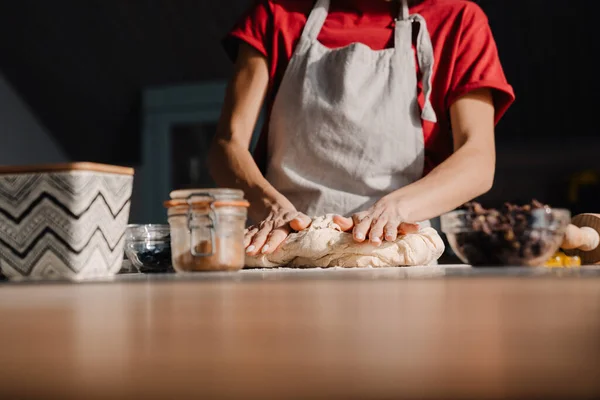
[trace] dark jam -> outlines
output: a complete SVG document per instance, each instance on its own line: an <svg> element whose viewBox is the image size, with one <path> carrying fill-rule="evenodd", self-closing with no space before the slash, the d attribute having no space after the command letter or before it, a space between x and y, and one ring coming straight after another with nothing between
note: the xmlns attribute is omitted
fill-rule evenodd
<svg viewBox="0 0 600 400"><path fill-rule="evenodd" d="M143 249L138 250L137 255L140 265L138 268L140 272L149 274L154 273L171 273L175 272L172 266L171 251L171 246L168 241L165 243L158 243L150 245L146 245Z"/></svg>

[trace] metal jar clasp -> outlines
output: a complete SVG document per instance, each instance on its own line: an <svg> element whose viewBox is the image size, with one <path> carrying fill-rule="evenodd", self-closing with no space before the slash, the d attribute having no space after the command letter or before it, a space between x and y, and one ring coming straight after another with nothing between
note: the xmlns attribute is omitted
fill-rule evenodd
<svg viewBox="0 0 600 400"><path fill-rule="evenodd" d="M190 253L195 257L210 257L216 253L216 243L215 239L216 235L217 223L216 213L214 203L216 201L215 197L208 193L201 193L192 193L187 198L188 207L187 220L187 224L190 235ZM197 252L195 243L196 243L194 232L198 231L198 228L194 226L194 208L192 199L196 197L205 197L210 199L209 209L207 217L209 221L208 225L201 227L204 228L208 228L211 244L210 252Z"/></svg>

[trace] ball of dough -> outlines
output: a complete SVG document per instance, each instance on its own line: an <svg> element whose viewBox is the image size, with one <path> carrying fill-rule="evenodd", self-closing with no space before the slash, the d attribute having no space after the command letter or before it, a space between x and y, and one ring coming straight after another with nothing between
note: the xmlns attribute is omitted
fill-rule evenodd
<svg viewBox="0 0 600 400"><path fill-rule="evenodd" d="M294 267L319 267L323 268L332 267L383 267L429 265L435 262L443 253L445 249L444 243L435 229L429 227L421 228L419 232L400 236L393 242L384 242L379 247L366 243L355 243L351 233L342 232L339 226L333 222L333 215L327 215L314 219L310 227L303 231L290 234L286 240L274 253L267 255L246 256L245 265L250 268L271 268L283 266Z"/></svg>

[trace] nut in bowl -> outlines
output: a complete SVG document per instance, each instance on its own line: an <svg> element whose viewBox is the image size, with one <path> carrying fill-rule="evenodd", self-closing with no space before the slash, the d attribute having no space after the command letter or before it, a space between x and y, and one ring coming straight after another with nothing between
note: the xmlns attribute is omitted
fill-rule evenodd
<svg viewBox="0 0 600 400"><path fill-rule="evenodd" d="M474 202L466 204L463 208L441 216L441 229L446 235L451 248L464 263L477 267L486 266L543 266L560 247L571 218L570 211L563 209L553 209L534 200L531 204L521 206L506 204L502 210L486 209Z"/></svg>
<svg viewBox="0 0 600 400"><path fill-rule="evenodd" d="M169 273L173 272L171 254L171 244L170 227L167 225L129 225L126 232L125 253L130 262L142 273Z"/></svg>

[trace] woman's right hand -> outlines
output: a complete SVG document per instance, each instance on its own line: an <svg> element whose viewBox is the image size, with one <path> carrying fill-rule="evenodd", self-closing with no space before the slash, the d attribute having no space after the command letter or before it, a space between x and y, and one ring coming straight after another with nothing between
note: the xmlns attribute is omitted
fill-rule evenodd
<svg viewBox="0 0 600 400"><path fill-rule="evenodd" d="M312 221L307 215L299 212L292 208L279 208L271 210L267 216L261 223L256 226L252 226L245 230L244 244L247 255L254 256L260 254L271 254L278 248L292 231L300 231L309 227Z"/></svg>

